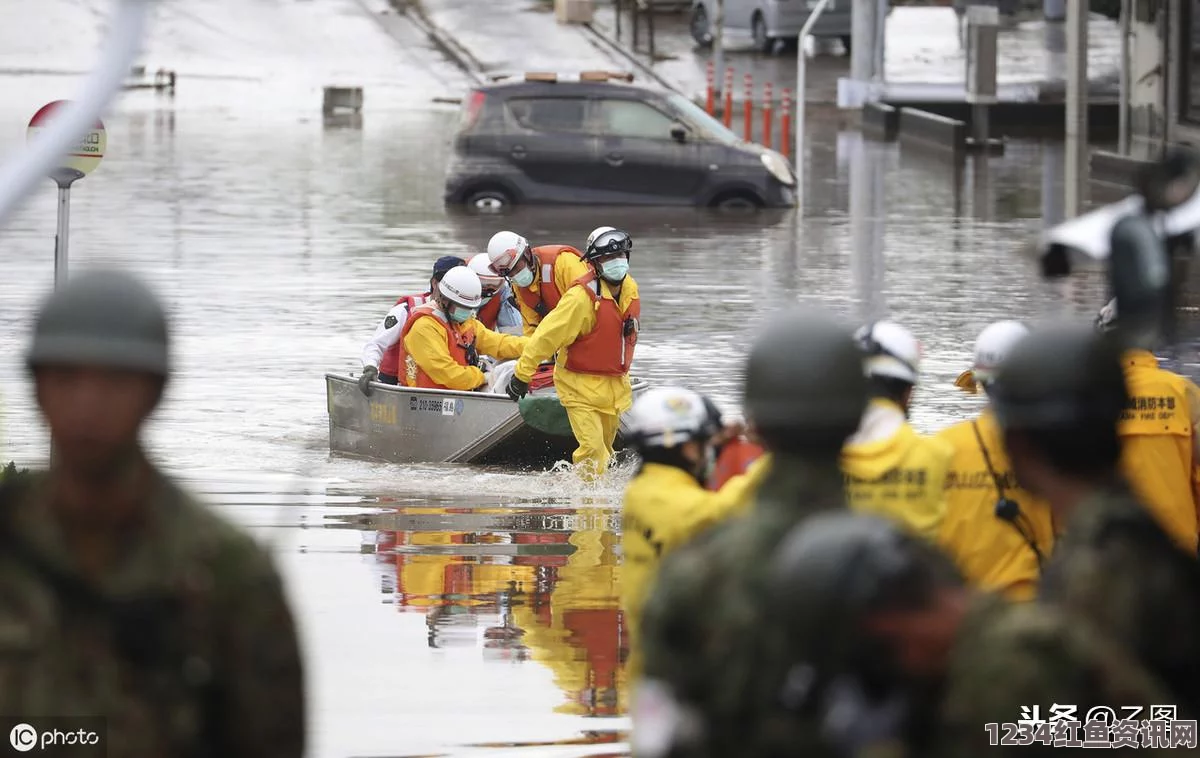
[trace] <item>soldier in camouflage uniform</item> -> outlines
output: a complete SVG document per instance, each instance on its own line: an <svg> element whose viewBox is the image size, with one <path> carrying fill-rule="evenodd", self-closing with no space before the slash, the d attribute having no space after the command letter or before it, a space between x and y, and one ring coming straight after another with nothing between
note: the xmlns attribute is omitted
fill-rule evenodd
<svg viewBox="0 0 1200 758"><path fill-rule="evenodd" d="M167 324L159 302L141 282L119 272L97 271L77 275L42 304L27 357L39 405L55 444L50 471L0 492L0 714L37 725L39 717L104 717L108 758L132 756L297 757L303 754L306 730L301 662L292 618L272 559L247 535L198 504L146 459L139 441L140 429L160 400L169 373Z"/></svg>
<svg viewBox="0 0 1200 758"><path fill-rule="evenodd" d="M803 758L839 755L933 756L951 758L1053 749L1054 725L1044 725L1032 745L992 745L985 723L1012 724L1022 719L1022 707L1037 705L1045 719L1052 704L1072 704L1081 723L1092 707L1142 706L1148 719L1150 705L1162 702L1166 691L1130 657L1104 637L1052 609L1032 604L1009 605L1001 597L977 594L966 586L949 559L936 547L909 534L887 520L863 514L831 513L814 515L793 529L774 556L770 592L788 642L784 656L771 664L785 672L779 697L808 742L823 743L807 752L778 752Z"/></svg>
<svg viewBox="0 0 1200 758"><path fill-rule="evenodd" d="M767 735L763 725L779 712L780 670L769 667L783 642L765 622L771 611L762 598L767 558L790 527L812 513L846 507L839 457L844 440L857 428L868 399L862 356L849 330L821 312L803 309L780 313L759 337L749 355L744 388L744 412L773 458L749 514L719 525L667 558L644 606L644 679L633 695L633 748L638 755L723 756L770 756L780 740L794 750L802 747L791 730Z"/></svg>
<svg viewBox="0 0 1200 758"><path fill-rule="evenodd" d="M1129 404L1117 340L1080 325L1044 329L1031 335L1014 350L997 374L993 401L1015 474L1022 486L1049 502L1059 536L1040 583L1039 598L1091 622L1136 656L1143 666L1171 688L1172 702L1194 719L1200 711L1200 568L1193 557L1178 548L1117 474L1121 448L1116 425Z"/></svg>

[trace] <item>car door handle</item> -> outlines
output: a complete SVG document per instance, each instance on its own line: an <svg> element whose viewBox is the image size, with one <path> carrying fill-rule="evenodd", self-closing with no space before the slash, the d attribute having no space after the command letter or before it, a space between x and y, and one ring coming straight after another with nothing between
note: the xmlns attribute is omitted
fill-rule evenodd
<svg viewBox="0 0 1200 758"><path fill-rule="evenodd" d="M511 150L511 154L513 158L521 159L526 156L526 149L520 145L516 145Z"/></svg>
<svg viewBox="0 0 1200 758"><path fill-rule="evenodd" d="M624 158L622 154L613 152L606 155L604 160L611 166L617 167L623 164Z"/></svg>

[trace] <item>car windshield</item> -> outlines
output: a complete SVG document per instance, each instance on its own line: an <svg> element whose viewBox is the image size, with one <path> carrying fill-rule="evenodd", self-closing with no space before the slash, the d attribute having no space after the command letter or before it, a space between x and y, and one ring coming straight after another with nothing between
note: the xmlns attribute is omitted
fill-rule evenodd
<svg viewBox="0 0 1200 758"><path fill-rule="evenodd" d="M696 129L707 139L730 145L740 144L744 141L735 133L687 98L677 93L668 96L668 102L684 116L689 125Z"/></svg>

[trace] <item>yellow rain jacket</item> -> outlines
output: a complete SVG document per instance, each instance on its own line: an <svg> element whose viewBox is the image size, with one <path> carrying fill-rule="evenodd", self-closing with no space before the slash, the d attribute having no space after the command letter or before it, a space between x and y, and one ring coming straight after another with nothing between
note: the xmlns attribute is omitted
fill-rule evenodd
<svg viewBox="0 0 1200 758"><path fill-rule="evenodd" d="M841 464L845 478L849 505L853 510L891 517L929 540L936 540L945 515L944 483L953 452L945 443L918 435L908 423L900 406L888 400L874 398L869 405L859 429L843 448Z"/></svg>
<svg viewBox="0 0 1200 758"><path fill-rule="evenodd" d="M703 488L692 475L677 467L648 462L626 488L623 501L621 542L623 558L620 577L621 602L630 644L629 666L635 677L641 668L637 632L641 609L662 558L719 521L743 511L750 501L747 491L752 489L751 472L731 478L717 493Z"/></svg>
<svg viewBox="0 0 1200 758"><path fill-rule="evenodd" d="M404 351L429 378L446 389L468 391L474 390L486 383L485 373L475 366L460 364L450 353L446 324L439 318L418 318L403 341ZM452 328L461 333L470 330L474 331L476 351L481 354L504 360L518 358L529 338L498 333L490 330L477 320L473 318Z"/></svg>
<svg viewBox="0 0 1200 758"><path fill-rule="evenodd" d="M576 281L590 272L590 267L579 256L569 253L559 254L554 263L553 274L554 283L560 293L566 294ZM526 303L521 296L521 290L526 290L539 298L541 293L542 269L540 265L533 266L534 278L528 287L520 288L510 283L522 317L524 337L532 336L544 317Z"/></svg>
<svg viewBox="0 0 1200 758"><path fill-rule="evenodd" d="M1130 403L1122 415L1118 430L1122 441L1122 471L1135 492L1164 529L1187 551L1196 553L1198 539L1197 503L1192 483L1199 450L1196 441L1200 410L1200 390L1190 380L1160 368L1154 354L1145 350L1129 350L1122 356Z"/></svg>
<svg viewBox="0 0 1200 758"><path fill-rule="evenodd" d="M554 710L561 713L584 716L616 716L626 711L627 674L621 662L625 636L617 584L616 534L599 528L572 532L568 541L575 549L557 573L558 579L551 591L548 610L540 603L522 602L513 606L513 620L525 633L522 638L533 659L549 668L558 687L566 693L568 701Z"/></svg>
<svg viewBox="0 0 1200 758"><path fill-rule="evenodd" d="M991 410L986 410L975 420L958 423L939 432L935 438L954 449L944 491L948 509L940 534L940 541L970 583L984 590L1003 593L1009 599L1019 601L1031 600L1035 596L1040 573L1036 554L1015 526L997 517L995 507L1001 496L997 487L997 477L1006 497L1020 505L1020 523L1045 557L1049 556L1053 543L1053 524L1048 504L1019 488L1012 473L999 426ZM980 444L981 440L986 450L986 458Z"/></svg>
<svg viewBox="0 0 1200 758"><path fill-rule="evenodd" d="M607 469L622 414L632 406L631 385L627 374L619 376L573 372L566 367L572 343L595 329L600 299L594 304L584 286L571 286L555 309L546 316L528 342L516 365L514 373L519 380L529 383L539 364L557 353L554 383L560 401L566 411L578 445L573 457L575 464L587 462L592 470L589 475L603 474ZM638 286L631 275L622 282L617 309L624 316L638 297ZM600 280L600 298L613 302L612 290L607 282ZM563 255L560 260L575 256Z"/></svg>

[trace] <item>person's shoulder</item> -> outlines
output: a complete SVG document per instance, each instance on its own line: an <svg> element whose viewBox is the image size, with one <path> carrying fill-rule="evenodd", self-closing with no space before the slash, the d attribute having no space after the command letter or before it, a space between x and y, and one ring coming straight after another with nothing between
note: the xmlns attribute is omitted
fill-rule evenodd
<svg viewBox="0 0 1200 758"><path fill-rule="evenodd" d="M269 552L246 531L220 515L174 481L164 476L160 507L172 508L173 540L185 553L178 557L207 565L221 583L244 584L275 577L276 573Z"/></svg>
<svg viewBox="0 0 1200 758"><path fill-rule="evenodd" d="M931 434L928 438L949 446L955 450L962 448L969 441L973 441L972 420L964 420L943 428Z"/></svg>

